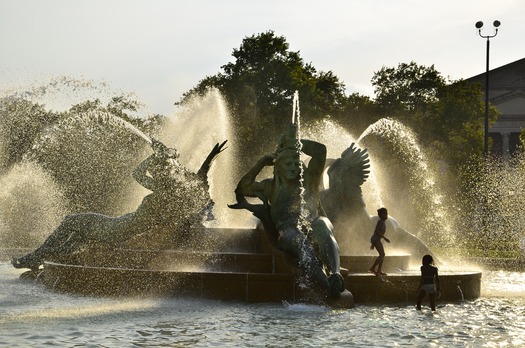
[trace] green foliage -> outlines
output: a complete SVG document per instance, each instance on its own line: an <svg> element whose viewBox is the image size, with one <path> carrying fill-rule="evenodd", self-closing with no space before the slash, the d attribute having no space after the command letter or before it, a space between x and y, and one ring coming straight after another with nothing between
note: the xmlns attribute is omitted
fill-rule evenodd
<svg viewBox="0 0 525 348"><path fill-rule="evenodd" d="M377 97L373 100L358 94L345 95L344 86L333 72L319 72L310 64L306 64L297 52L291 52L285 38L269 31L264 33L245 38L238 49L234 49L232 55L236 60L222 66L223 72L202 79L196 87L184 94L179 104L183 104L195 96L202 95L211 88L218 88L224 96L234 117L235 131L244 142L241 146L245 150L252 147L261 151L267 151L269 139L276 139L291 117L292 96L295 90L299 91L302 122L314 121L329 117L358 136L368 125L385 116L394 118L412 129L425 147L440 159L454 166L473 154L481 153L483 144L483 101L480 87L463 81L448 83L433 66L427 67L414 63L401 63L396 67L384 67L373 75L372 82ZM495 109L491 109L491 122L495 122L497 115ZM264 142L259 141L262 131L265 135ZM246 156L253 157L253 153L245 152ZM451 154L446 159L444 154Z"/></svg>
<svg viewBox="0 0 525 348"><path fill-rule="evenodd" d="M483 149L484 127L484 104L480 85L461 80L448 83L433 66L427 67L411 63L402 63L394 68L383 68L375 74L372 80L376 93L375 103L381 117L388 116L409 127L417 137L417 142L430 160L428 164L434 172L439 174L435 185L442 196L442 204L448 208L463 207L463 211L452 213L450 218L463 216L454 223L457 231L477 231L482 223L464 215L465 209L474 209L472 217L487 215L483 212L479 213L472 207L479 195L469 188L468 180L476 180L472 171L464 171L461 165L470 162L472 158L481 156ZM404 180L395 181L400 194L405 191L409 196L417 196L410 185L403 185ZM415 210L432 211L432 206L425 206L420 199L416 199L411 203ZM490 122L494 123L498 115L496 108L490 108ZM389 164L390 177L400 176L393 164ZM424 223L418 230L425 231L430 224ZM468 192L469 196L460 196L458 192ZM415 191L420 191L420 186L416 186ZM408 176L405 169L402 173ZM389 153L382 149L381 153ZM391 158L398 158L393 154ZM396 169L403 170L403 166ZM420 211L420 216L424 216ZM420 218L420 222L425 220Z"/></svg>
<svg viewBox="0 0 525 348"><path fill-rule="evenodd" d="M319 72L310 64L306 64L297 52L291 52L285 38L268 31L264 33L245 38L239 48L233 50L234 61L221 66L222 72L201 80L198 85L184 95L179 104L184 104L195 96L203 95L211 88L218 88L226 100L234 119L234 132L241 141L240 161L251 161L261 153L272 151L279 135L291 118L292 98L294 91L299 91L302 122L317 121L328 117L358 137L368 126L385 117L395 120L408 127L415 136L415 142L432 161L428 163L447 185L443 186L436 184L446 198L445 206L453 206L452 197L466 185L460 166L473 157L480 156L483 150L484 126L484 104L480 85L461 80L448 82L433 65L426 67L413 62L399 64L395 67L384 67L374 74L371 81L376 94L374 99L356 93L346 96L344 92L344 86L333 72ZM389 174L403 199L416 201L414 190L418 190L414 183L405 178L412 175L406 171L407 163L394 162L396 148L387 149L385 139L379 139L376 152L385 155L383 161L388 164ZM413 202L416 211L431 212L432 206ZM490 107L490 122L494 123L498 116L497 109ZM240 163L244 167L251 164Z"/></svg>
<svg viewBox="0 0 525 348"><path fill-rule="evenodd" d="M382 113L392 116L397 115L404 118L405 113L411 112L406 117L414 117L414 113L419 114L423 114L427 111L428 106L437 101L439 92L446 84L445 80L438 71L435 70L434 65L427 67L412 62L408 63L401 63L395 68L391 68L383 67L380 71L375 72L371 81L376 95L376 102Z"/></svg>
<svg viewBox="0 0 525 348"><path fill-rule="evenodd" d="M477 84L473 84L463 80L458 80L443 89L438 101L435 105L432 113L435 120L432 124L435 132L434 136L435 140L441 143L441 148L446 147L449 154L448 160L454 165L458 165L465 162L465 160L473 156L481 154L483 150L484 128L484 103L482 100L482 94L481 85ZM489 111L489 123L492 124L496 122L499 112L492 106ZM429 132L423 136L430 136Z"/></svg>
<svg viewBox="0 0 525 348"><path fill-rule="evenodd" d="M353 93L346 97L342 106L342 110L331 115L332 118L339 124L347 129L351 134L358 135L362 133L367 127L380 119L380 114L377 105L370 97L361 95L358 93Z"/></svg>
<svg viewBox="0 0 525 348"><path fill-rule="evenodd" d="M34 141L41 133L45 128L57 121L61 115L53 112L46 111L43 105L36 104L23 99L11 98L0 99L0 170L5 170L21 160L23 156L31 147Z"/></svg>
<svg viewBox="0 0 525 348"><path fill-rule="evenodd" d="M300 99L301 117L303 121L314 121L334 113L340 112L345 104L344 86L332 72L319 72L310 64L305 63L298 52L289 51L289 45L284 37L275 35L272 30L263 33L244 38L240 47L233 50L232 56L235 60L222 66L223 72L203 79L196 87L184 94L179 104L183 104L196 95L202 95L211 88L218 88L225 98L234 117L236 132L244 143L240 146L245 150L251 148L256 152L267 148L269 140L277 138L291 120L292 112L292 100L295 90L299 91ZM261 140L260 134L266 134Z"/></svg>
<svg viewBox="0 0 525 348"><path fill-rule="evenodd" d="M480 84L471 84L464 80L454 81L448 84L438 71L433 66L427 67L412 62L399 64L396 68L383 67L372 79L376 94L375 102L380 114L395 118L411 128L417 134L420 141L429 151L433 158L445 161L455 167L473 155L480 154L483 150L484 125L484 106ZM490 109L490 122L494 123L499 115L494 107Z"/></svg>

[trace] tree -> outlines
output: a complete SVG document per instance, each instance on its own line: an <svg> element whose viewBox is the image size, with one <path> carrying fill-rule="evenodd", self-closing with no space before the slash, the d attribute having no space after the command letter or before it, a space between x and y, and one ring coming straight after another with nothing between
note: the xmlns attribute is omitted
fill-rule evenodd
<svg viewBox="0 0 525 348"><path fill-rule="evenodd" d="M383 67L380 71L375 72L371 81L376 95L375 101L379 109L384 115L397 117L408 123L415 126L422 121L421 119L431 104L437 101L437 97L441 89L445 87L446 82L439 72L435 70L434 65L427 67L419 65L413 61L409 63L401 63L395 68L391 68Z"/></svg>
<svg viewBox="0 0 525 348"><path fill-rule="evenodd" d="M345 102L344 85L332 72L319 72L310 64L305 63L298 53L289 50L289 45L283 36L276 36L272 30L263 33L244 38L239 49L234 49L232 55L236 60L222 66L222 72L214 76L209 76L200 81L198 85L183 95L179 104L183 104L196 95L202 95L211 88L218 88L225 98L235 119L236 131L245 142L241 146L245 148L251 146L263 150L268 143L268 139L280 135L287 123L291 121L293 93L299 91L301 116L303 121L315 121L327 115L340 112ZM260 134L265 134L263 141L258 141Z"/></svg>
<svg viewBox="0 0 525 348"><path fill-rule="evenodd" d="M0 149L0 171L5 170L21 160L24 154L31 149L34 141L46 127L48 127L54 123L59 119L60 114L45 110L44 106L19 98L8 98L0 99L0 134L1 138Z"/></svg>
<svg viewBox="0 0 525 348"><path fill-rule="evenodd" d="M474 156L479 156L483 150L484 128L484 107L482 87L479 83L470 83L464 80L458 80L441 89L436 103L433 103L428 119L429 124L432 128L427 130L422 135L426 137L430 136L430 132L434 133L432 137L434 146L438 153L447 153L449 162L454 165L459 165ZM491 106L489 110L489 120L490 124L495 123L499 115L499 111L495 107Z"/></svg>
<svg viewBox="0 0 525 348"><path fill-rule="evenodd" d="M376 95L375 101L380 113L393 117L413 129L422 143L441 159L446 154L452 157L446 158L453 163L460 163L475 154L479 154L483 149L483 113L484 107L481 88L480 84L472 84L462 80L447 82L433 66L427 67L418 65L414 62L400 64L395 68L383 67L380 71L375 73L372 79ZM494 124L498 114L495 108L491 108L490 121Z"/></svg>
<svg viewBox="0 0 525 348"><path fill-rule="evenodd" d="M403 63L394 68L383 67L372 79L376 94L375 102L380 114L394 119L409 127L416 136L417 143L429 159L428 163L438 175L436 184L446 201L443 205L449 207L458 206L454 199L455 194L467 189L464 178L470 174L465 172L462 165L471 162L473 158L480 158L483 150L484 120L484 109L483 96L480 84L473 84L463 80L447 82L433 66L427 67L412 63ZM388 153L381 142L382 161L388 161L397 157ZM412 185L397 184L400 193L411 193ZM433 207L415 204L416 209L422 208L417 216L422 216ZM498 114L495 108L490 108L490 122L495 122ZM395 163L388 163L389 175L395 178ZM399 180L408 175L403 172L404 168L400 167L402 171Z"/></svg>
<svg viewBox="0 0 525 348"><path fill-rule="evenodd" d="M352 134L356 136L360 135L367 127L377 121L381 117L375 102L370 97L362 95L358 93L353 93L346 97L343 107L341 112L335 113L331 117Z"/></svg>

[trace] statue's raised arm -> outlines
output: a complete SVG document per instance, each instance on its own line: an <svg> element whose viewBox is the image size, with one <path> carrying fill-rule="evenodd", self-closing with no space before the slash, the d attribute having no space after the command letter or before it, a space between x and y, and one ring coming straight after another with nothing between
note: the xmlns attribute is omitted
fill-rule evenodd
<svg viewBox="0 0 525 348"><path fill-rule="evenodd" d="M310 177L312 188L313 190L318 191L318 187L321 182L325 166L326 158L327 154L327 150L325 145L312 140L302 139L301 142L302 145L301 150L303 153L311 157L310 161L308 163L308 173Z"/></svg>
<svg viewBox="0 0 525 348"><path fill-rule="evenodd" d="M207 176L209 171L211 167L211 164L216 157L223 151L227 148L224 147L227 141L226 139L225 141L220 144L219 143L215 144L214 148L212 149L207 157L201 166L197 173L198 175L207 179Z"/></svg>
<svg viewBox="0 0 525 348"><path fill-rule="evenodd" d="M155 181L148 171L155 161L154 154L153 154L139 164L135 169L132 174L133 178L142 186L152 191L156 190L155 189Z"/></svg>

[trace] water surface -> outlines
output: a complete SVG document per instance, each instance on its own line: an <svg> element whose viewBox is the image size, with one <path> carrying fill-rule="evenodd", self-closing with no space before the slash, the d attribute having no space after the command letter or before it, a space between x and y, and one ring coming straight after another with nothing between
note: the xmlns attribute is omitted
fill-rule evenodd
<svg viewBox="0 0 525 348"><path fill-rule="evenodd" d="M416 311L413 304L381 305L358 305L352 310L333 310L323 307L309 305L280 303L264 304L249 304L182 298L161 299L103 298L84 297L51 292L37 284L17 279L21 271L14 269L6 262L0 262L0 346L13 347L42 346L75 347L226 347L230 346L249 347L317 347L321 346L390 347L406 346L417 347L450 347L454 346L479 347L525 346L525 273L501 272L483 272L482 297L476 300L439 304L435 314L427 307L421 312Z"/></svg>

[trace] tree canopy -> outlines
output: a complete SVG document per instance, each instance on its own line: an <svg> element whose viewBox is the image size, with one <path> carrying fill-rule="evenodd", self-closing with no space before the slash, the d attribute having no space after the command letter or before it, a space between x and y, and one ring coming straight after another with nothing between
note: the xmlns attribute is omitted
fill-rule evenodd
<svg viewBox="0 0 525 348"><path fill-rule="evenodd" d="M324 72L319 72L310 64L304 62L299 53L289 50L289 45L283 36L276 36L272 30L263 33L244 38L239 49L234 49L232 55L236 60L222 66L223 72L205 78L194 88L183 95L181 103L194 94L202 94L211 87L218 88L225 96L235 112L244 113L248 110L254 111L259 119L269 118L277 120L290 112L293 94L297 89L301 97L301 108L308 111L308 117L315 118L323 117L332 111L340 109L345 97L345 86L332 71Z"/></svg>
<svg viewBox="0 0 525 348"><path fill-rule="evenodd" d="M262 130L272 138L277 137L290 119L293 93L299 90L301 117L304 121L315 121L330 117L347 129L359 132L382 117L391 117L411 128L427 148L443 156L445 147L457 150L451 158L452 162L461 162L465 157L482 151L483 129L481 119L483 112L483 101L480 87L463 81L447 81L433 66L419 65L415 62L401 63L396 67L383 67L373 75L371 80L375 94L375 99L355 93L346 96L344 83L331 71L319 71L310 63L305 63L298 51L291 51L285 37L276 35L272 30L244 38L239 48L235 48L232 53L234 60L221 66L222 71L215 75L206 77L193 88L184 94L179 103L184 104L193 97L202 95L212 88L217 88L225 98L233 116L236 131L247 144L263 150L266 146L257 139ZM496 110L492 108L490 120L494 122L498 116Z"/></svg>
<svg viewBox="0 0 525 348"><path fill-rule="evenodd" d="M305 120L316 120L341 110L345 103L345 86L332 71L319 72L309 63L305 63L298 52L291 51L285 37L276 35L272 30L263 33L244 38L239 48L233 50L234 61L221 66L222 72L212 76L208 76L199 82L197 86L184 94L179 104L183 104L194 96L203 94L211 88L218 88L225 98L234 116L238 132L242 133L242 138L248 140L253 144L257 142L257 135L263 130L273 138L279 135L291 118L292 110L292 99L295 91L299 91L301 114Z"/></svg>
<svg viewBox="0 0 525 348"><path fill-rule="evenodd" d="M438 158L460 163L473 155L480 154L483 149L483 139L484 131L482 119L484 104L482 98L481 86L463 80L453 81L448 81L432 66L428 67L419 65L413 61L409 63L401 63L396 67L384 67L375 73L371 81L375 89L376 97L375 101L379 114L397 119L414 130L421 142ZM496 109L491 108L490 121L494 124L498 115ZM444 154L448 154L449 158L443 158Z"/></svg>

